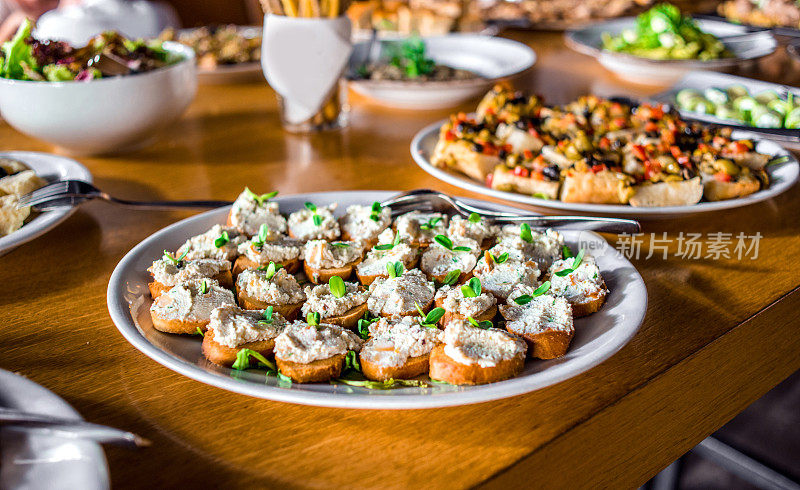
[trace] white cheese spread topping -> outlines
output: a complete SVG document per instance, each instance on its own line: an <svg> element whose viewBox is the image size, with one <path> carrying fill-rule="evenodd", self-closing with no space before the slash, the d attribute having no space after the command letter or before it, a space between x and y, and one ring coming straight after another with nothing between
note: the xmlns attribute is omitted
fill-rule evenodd
<svg viewBox="0 0 800 490"><path fill-rule="evenodd" d="M223 272L231 270L231 265L229 261L225 260L206 259L186 260L181 261L180 266L173 261L168 259L163 258L153 262L152 266L148 270L152 275L155 281L166 286L173 286L179 283L200 278L211 278Z"/></svg>
<svg viewBox="0 0 800 490"><path fill-rule="evenodd" d="M260 301L275 305L282 305L295 304L305 300L305 295L295 278L284 269L279 269L271 279L267 279L267 270L246 270L240 273L237 278L237 288L246 295Z"/></svg>
<svg viewBox="0 0 800 490"><path fill-rule="evenodd" d="M306 208L302 209L291 214L288 220L288 227L293 237L302 240L324 239L329 240L334 240L340 237L340 229L338 221L335 219L333 214L338 204L335 203L328 206L322 206L318 207L316 213L320 218L320 225L315 225L313 217L315 213Z"/></svg>
<svg viewBox="0 0 800 490"><path fill-rule="evenodd" d="M304 317L310 312L315 312L319 313L322 319L344 315L350 310L367 302L369 296L369 292L361 288L358 284L345 282L345 295L340 298L338 298L332 294L329 284L322 284L312 287L306 286L305 293L307 299L302 308L302 313Z"/></svg>
<svg viewBox="0 0 800 490"><path fill-rule="evenodd" d="M421 326L419 317L405 316L406 317L382 318L377 322L370 326L371 337L363 347L360 353L360 358L369 362L385 366L399 367L405 364L409 358L417 357L429 354L435 345L441 342L444 332L436 328L429 328Z"/></svg>
<svg viewBox="0 0 800 490"><path fill-rule="evenodd" d="M562 257L562 248L564 244L564 237L555 230L550 229L540 232L533 230L531 234L531 242L524 241L520 235L520 227L516 225L508 225L503 227L498 244L489 250L494 256L498 256L505 252L509 254L510 259L521 261L534 260L540 268L541 272L546 272L552 263Z"/></svg>
<svg viewBox="0 0 800 490"><path fill-rule="evenodd" d="M469 238L451 237L453 247L468 247L470 251L465 251L451 250L444 247L437 242L433 242L423 254L421 259L420 268L427 274L433 276L444 275L458 268L463 274L472 271L476 264L480 251L480 247L477 242Z"/></svg>
<svg viewBox="0 0 800 490"><path fill-rule="evenodd" d="M511 333L497 328L482 329L472 326L466 319L449 323L444 332L444 353L458 363L469 365L476 364L482 367L491 367L504 360L508 360L525 355L528 348L522 339Z"/></svg>
<svg viewBox="0 0 800 490"><path fill-rule="evenodd" d="M395 278L378 277L369 287L370 295L368 301L369 311L374 315L385 315L416 314L415 302L424 307L432 301L435 293L435 288L433 282L428 281L424 274L417 269L412 269Z"/></svg>
<svg viewBox="0 0 800 490"><path fill-rule="evenodd" d="M499 298L503 299L507 298L512 289L518 284L523 284L532 286L536 286L540 273L537 265L534 261L522 262L517 260L509 259L500 264L493 262L491 268L485 259L480 260L474 269L473 274L481 280L483 290L489 292Z"/></svg>
<svg viewBox="0 0 800 490"><path fill-rule="evenodd" d="M441 234L446 234L448 220L448 216L440 213L424 213L417 211L413 211L402 215L395 220L395 229L400 234L401 238L406 240L410 243L431 243L436 235ZM437 222L429 229L423 229L423 225L430 224L433 220Z"/></svg>
<svg viewBox="0 0 800 490"><path fill-rule="evenodd" d="M417 256L417 249L401 242L388 250L379 250L373 249L369 251L363 261L357 265L357 270L359 274L363 276L382 275L388 275L386 264L401 261L406 268L413 263Z"/></svg>
<svg viewBox="0 0 800 490"><path fill-rule="evenodd" d="M505 327L510 331L520 334L535 334L547 331L555 331L574 332L572 312L572 308L565 298L548 294L535 297L526 305L518 305L510 299L508 306L500 306L500 312L507 322ZM518 297L524 294L532 295L533 289L520 286L510 297Z"/></svg>
<svg viewBox="0 0 800 490"><path fill-rule="evenodd" d="M347 235L352 240L367 242L372 242L377 239L378 235L389 227L391 223L391 210L383 207L377 215L377 220L372 220L372 207L363 205L352 205L347 208L346 213L341 219L341 227L342 233Z"/></svg>
<svg viewBox="0 0 800 490"><path fill-rule="evenodd" d="M260 204L255 200L246 192L242 192L233 203L230 214L230 220L231 224L244 234L251 235L257 235L262 224L266 224L270 239L271 238L287 231L286 219L280 215L278 203L269 201Z"/></svg>
<svg viewBox="0 0 800 490"><path fill-rule="evenodd" d="M345 354L350 350L360 351L362 340L351 331L337 326L322 324L318 326L312 326L299 321L288 325L285 329L275 340L275 357L282 360L306 364L318 360L327 359L336 355Z"/></svg>
<svg viewBox="0 0 800 490"><path fill-rule="evenodd" d="M452 286L445 285L438 290L435 296L435 300L448 312L456 314L462 317L475 317L485 312L497 303L494 296L482 291L481 294L475 297L465 297L460 285Z"/></svg>
<svg viewBox="0 0 800 490"><path fill-rule="evenodd" d="M263 315L265 310L245 310L235 306L223 306L214 309L211 314L208 330L213 330L213 340L219 344L233 348L248 343L273 339L282 331L287 322L277 313L272 314L271 322L267 323Z"/></svg>
<svg viewBox="0 0 800 490"><path fill-rule="evenodd" d="M324 240L311 240L306 243L304 251L305 260L307 265L316 269L328 269L345 267L361 259L363 252L363 247L360 242L352 241L329 242Z"/></svg>
<svg viewBox="0 0 800 490"><path fill-rule="evenodd" d="M235 228L218 225L214 225L211 229L204 233L190 238L179 249L175 255L178 257L188 250L185 259L192 260L206 258L221 260L234 260L238 255L238 246L247 240L246 236L238 232ZM222 236L222 232L227 232L229 241L217 247L214 242Z"/></svg>
<svg viewBox="0 0 800 490"><path fill-rule="evenodd" d="M168 320L191 321L209 321L212 312L215 308L226 305L235 306L235 299L232 292L223 288L215 281L211 279L195 279L177 285L160 295L151 306L151 311L159 317ZM200 292L205 289L205 293Z"/></svg>
<svg viewBox="0 0 800 490"><path fill-rule="evenodd" d="M498 227L490 224L487 219L482 218L477 222L473 222L458 215L451 217L447 232L447 236L469 238L480 244L486 239L491 237L498 233Z"/></svg>
<svg viewBox="0 0 800 490"><path fill-rule="evenodd" d="M577 269L563 277L556 275L555 272L571 268L575 259L569 258L554 262L550 269L551 292L556 295L565 297L570 303L580 303L599 298L606 290L598 267L593 257L585 255Z"/></svg>
<svg viewBox="0 0 800 490"><path fill-rule="evenodd" d="M303 258L303 244L301 241L285 237L277 236L271 241L267 241L263 243L258 242L258 237L255 237L249 241L238 246L238 253L259 264L268 264L270 261L278 263L285 263Z"/></svg>

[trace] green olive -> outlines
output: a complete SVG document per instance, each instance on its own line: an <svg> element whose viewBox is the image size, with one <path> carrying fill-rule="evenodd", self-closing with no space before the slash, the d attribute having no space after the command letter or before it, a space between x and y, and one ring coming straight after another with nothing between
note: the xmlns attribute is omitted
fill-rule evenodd
<svg viewBox="0 0 800 490"><path fill-rule="evenodd" d="M715 168L729 175L738 175L740 171L740 168L730 160L726 159L717 159L714 164Z"/></svg>
<svg viewBox="0 0 800 490"><path fill-rule="evenodd" d="M587 136L583 131L579 131L573 141L573 143L579 152L587 152L592 149L592 145Z"/></svg>
<svg viewBox="0 0 800 490"><path fill-rule="evenodd" d="M581 160L582 156L581 152L577 149L575 144L570 144L564 149L565 156L571 160Z"/></svg>
<svg viewBox="0 0 800 490"><path fill-rule="evenodd" d="M681 170L680 166L674 158L666 155L662 155L657 158L657 160L661 165L665 172L672 174L680 174Z"/></svg>

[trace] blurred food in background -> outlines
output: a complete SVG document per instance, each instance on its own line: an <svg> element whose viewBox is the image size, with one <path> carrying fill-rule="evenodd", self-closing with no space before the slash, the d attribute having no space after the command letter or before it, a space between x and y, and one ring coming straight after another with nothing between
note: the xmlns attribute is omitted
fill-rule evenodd
<svg viewBox="0 0 800 490"><path fill-rule="evenodd" d="M720 4L718 8L719 14L732 21L748 24L767 27L782 26L800 28L800 4L795 0L729 0Z"/></svg>
<svg viewBox="0 0 800 490"><path fill-rule="evenodd" d="M233 25L225 25L223 26L205 26L193 29L180 30L168 29L161 33L160 39L166 41L177 41L192 48L196 53L198 65L201 69L213 70L220 65L230 65L260 61L261 47L261 35L241 27Z"/></svg>

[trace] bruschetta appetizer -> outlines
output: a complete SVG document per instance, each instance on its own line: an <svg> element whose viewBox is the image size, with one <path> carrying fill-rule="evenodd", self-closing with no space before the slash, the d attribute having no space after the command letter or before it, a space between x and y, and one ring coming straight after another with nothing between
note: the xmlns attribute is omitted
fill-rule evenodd
<svg viewBox="0 0 800 490"><path fill-rule="evenodd" d="M489 250L482 255L473 271L473 275L481 281L482 289L486 292L494 295L497 300L504 302L516 285L520 284L536 287L540 274L539 267L535 261L522 261L510 258L507 251L494 256Z"/></svg>
<svg viewBox="0 0 800 490"><path fill-rule="evenodd" d="M382 381L390 379L407 379L428 373L430 352L442 339L444 333L433 325L423 325L421 317L406 316L402 317L383 318L369 326L370 337L359 352L360 365L363 373L366 378L377 381Z"/></svg>
<svg viewBox="0 0 800 490"><path fill-rule="evenodd" d="M0 195L14 195L21 196L29 193L47 184L47 182L36 174L33 170L24 170L10 175L0 177Z"/></svg>
<svg viewBox="0 0 800 490"><path fill-rule="evenodd" d="M419 250L400 240L400 236L389 229L380 235L378 244L369 251L364 258L356 267L356 274L361 284L369 286L377 277L390 277L386 267L400 261L406 270L413 269L418 264L419 256Z"/></svg>
<svg viewBox="0 0 800 490"><path fill-rule="evenodd" d="M629 202L633 207L643 207L686 206L696 204L703 198L704 187L699 176L688 180L682 180L666 182L648 183L644 183L635 187L635 192L631 197Z"/></svg>
<svg viewBox="0 0 800 490"><path fill-rule="evenodd" d="M754 171L747 167L742 167L728 159L716 158L707 155L700 167L701 175L703 179L704 193L705 198L710 201L718 201L741 197L757 192L761 187L762 183L759 177L765 178L765 171Z"/></svg>
<svg viewBox="0 0 800 490"><path fill-rule="evenodd" d="M226 260L206 259L187 260L180 257L175 257L167 251L161 259L154 261L149 270L154 280L148 284L152 299L156 299L165 291L180 283L203 278L209 278L215 280L223 287L227 289L233 289L233 282L230 262Z"/></svg>
<svg viewBox="0 0 800 490"><path fill-rule="evenodd" d="M280 213L278 204L269 200L277 195L277 191L260 195L252 192L248 187L234 201L228 216L227 225L235 228L242 233L248 235L257 235L263 225L268 233L267 238L271 240L276 238L287 231L286 219Z"/></svg>
<svg viewBox="0 0 800 490"><path fill-rule="evenodd" d="M326 206L317 207L314 203L306 202L304 208L289 215L287 224L289 236L303 241L324 239L325 240L337 240L340 236L340 228L339 223L333 215L337 207L336 203Z"/></svg>
<svg viewBox="0 0 800 490"><path fill-rule="evenodd" d="M565 298L546 293L537 295L537 291L530 287L520 286L509 297L508 304L499 306L500 314L505 318L507 330L523 338L528 345L528 353L530 357L542 359L551 359L563 356L566 352L574 336L572 308Z"/></svg>
<svg viewBox="0 0 800 490"><path fill-rule="evenodd" d="M445 312L439 324L444 326L456 320L464 320L470 317L480 322L493 320L497 312L496 299L492 294L482 291L480 279L474 277L464 284L452 286L446 285L442 286L437 292L434 299L434 306L443 308Z"/></svg>
<svg viewBox="0 0 800 490"><path fill-rule="evenodd" d="M430 354L430 369L429 374L432 379L456 385L473 385L491 383L515 377L522 372L527 348L525 342L520 337L504 330L491 327L485 328L477 327L467 320L458 320L448 324L444 330L443 343L436 346Z"/></svg>
<svg viewBox="0 0 800 490"><path fill-rule="evenodd" d="M476 241L482 249L487 249L492 245L499 228L491 223L487 218L482 217L476 213L472 213L468 218L456 215L451 218L448 226L446 235L450 237L467 238Z"/></svg>
<svg viewBox="0 0 800 490"><path fill-rule="evenodd" d="M275 358L278 369L282 374L291 378L293 382L300 383L325 382L339 377L343 367L345 356L349 350L359 352L363 341L353 332L344 328L327 324L311 325L305 322L298 321L287 325L283 331L275 340Z"/></svg>
<svg viewBox="0 0 800 490"><path fill-rule="evenodd" d="M490 185L492 189L529 195L535 197L547 199L558 199L560 187L560 170L553 165L543 164L538 168L536 159L530 166L520 164L510 167L506 165L498 165L492 175Z"/></svg>
<svg viewBox="0 0 800 490"><path fill-rule="evenodd" d="M238 247L247 240L247 236L232 227L218 225L214 225L211 229L204 233L190 238L177 250L176 256L184 256L185 259L190 260L205 258L210 259L234 261L239 256Z"/></svg>
<svg viewBox="0 0 800 490"><path fill-rule="evenodd" d="M266 232L267 226L262 225L258 234L242 244L238 248L239 255L233 267L233 275L236 276L244 270L262 268L273 262L287 270L291 274L296 273L300 269L304 251L304 243L298 240L279 235L270 235Z"/></svg>
<svg viewBox="0 0 800 490"><path fill-rule="evenodd" d="M476 241L468 238L450 237L443 235L437 235L433 243L422 255L420 262L420 268L430 279L440 283L444 283L449 274L458 272L459 276L456 282L460 283L471 277L472 271L476 265L478 256L482 253L480 246Z"/></svg>
<svg viewBox="0 0 800 490"><path fill-rule="evenodd" d="M366 249L377 243L379 235L391 225L391 209L382 207L379 202L374 202L371 206L359 205L354 205L348 206L345 215L339 219L342 239L346 241L356 241L362 243Z"/></svg>
<svg viewBox="0 0 800 490"><path fill-rule="evenodd" d="M448 216L440 213L425 213L415 211L398 216L393 225L394 230L399 234L401 240L413 246L424 248L428 247L433 241L435 236L441 234L445 234L448 224Z"/></svg>
<svg viewBox="0 0 800 490"><path fill-rule="evenodd" d="M284 269L277 269L269 267L265 270L246 270L239 274L236 281L236 295L240 305L247 309L265 309L271 306L274 312L279 314L288 321L296 319L306 297L304 292L295 278Z"/></svg>
<svg viewBox="0 0 800 490"><path fill-rule="evenodd" d="M627 204L631 197L635 192L632 186L633 182L632 178L623 173L609 170L602 170L596 173L592 170L584 171L569 169L565 174L560 193L560 199L565 202L609 204Z"/></svg>
<svg viewBox="0 0 800 490"><path fill-rule="evenodd" d="M607 294L606 286L599 269L593 257L580 254L576 257L555 261L549 270L550 292L554 295L563 297L568 301L572 308L573 317L578 318L597 312L604 304Z"/></svg>
<svg viewBox="0 0 800 490"><path fill-rule="evenodd" d="M361 242L351 241L339 241L311 240L306 243L304 251L304 268L307 278L314 284L326 283L331 277L336 276L346 280L350 278L356 265L361 261L363 253L363 246Z"/></svg>
<svg viewBox="0 0 800 490"><path fill-rule="evenodd" d="M521 262L534 261L539 266L540 272L545 273L553 262L561 258L564 244L564 237L555 230L549 229L542 231L532 230L527 223L519 225L507 225L503 227L497 244L488 251L495 257L500 257L506 254L509 260Z"/></svg>
<svg viewBox="0 0 800 490"><path fill-rule="evenodd" d="M352 329L368 310L367 301L370 293L363 287L356 283L345 282L338 276L332 276L327 283L305 288L306 301L303 305L301 311L303 318L313 311L321 316L320 322Z"/></svg>
<svg viewBox="0 0 800 490"><path fill-rule="evenodd" d="M460 115L443 125L440 131L440 136L430 161L434 166L442 168L452 168L478 181L484 181L488 175L492 173L495 167L503 161L499 158L499 147L495 144L498 138L489 131L484 131L485 127L474 119Z"/></svg>
<svg viewBox="0 0 800 490"><path fill-rule="evenodd" d="M395 277L378 277L369 287L368 309L372 315L377 316L389 317L397 315L401 316L418 315L418 308L427 311L432 305L435 293L434 283L428 280L424 274L418 269L406 270Z"/></svg>
<svg viewBox="0 0 800 490"><path fill-rule="evenodd" d="M271 308L267 310L247 310L234 306L224 306L216 308L212 311L208 328L204 335L202 343L202 352L210 362L223 366L229 367L233 365L240 349L250 349L266 357L272 355L275 343L275 339L281 332L287 323L281 315L273 312Z"/></svg>
<svg viewBox="0 0 800 490"><path fill-rule="evenodd" d="M152 304L150 310L154 328L162 332L178 334L195 334L199 331L204 333L209 323L212 312L215 308L228 305L235 306L235 299L231 291L221 287L215 280L204 278L192 280L178 284L161 294Z"/></svg>

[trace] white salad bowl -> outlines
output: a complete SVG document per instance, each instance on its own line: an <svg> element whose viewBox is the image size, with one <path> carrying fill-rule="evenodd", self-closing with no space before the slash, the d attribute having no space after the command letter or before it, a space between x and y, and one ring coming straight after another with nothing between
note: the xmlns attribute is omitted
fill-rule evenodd
<svg viewBox="0 0 800 490"><path fill-rule="evenodd" d="M145 73L105 78L86 82L68 81L64 82L24 81L0 78L0 114L11 126L23 133L53 144L75 154L96 154L113 153L141 146L157 131L179 118L194 98L197 88L197 77L193 49L177 43L164 43L164 48L185 58L175 64Z"/></svg>

